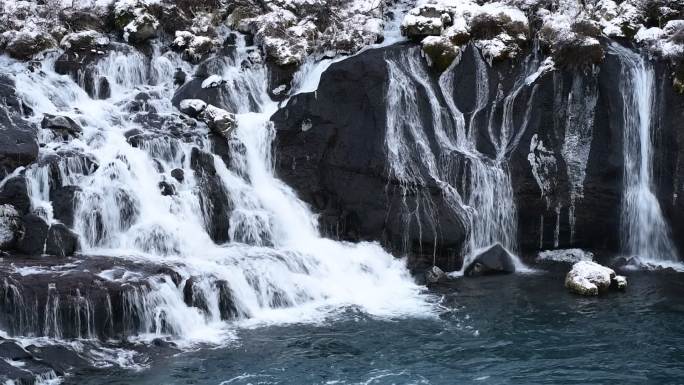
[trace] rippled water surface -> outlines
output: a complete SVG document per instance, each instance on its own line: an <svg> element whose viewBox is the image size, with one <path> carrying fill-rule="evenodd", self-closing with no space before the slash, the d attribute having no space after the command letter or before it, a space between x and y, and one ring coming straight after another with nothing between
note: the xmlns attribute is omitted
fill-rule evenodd
<svg viewBox="0 0 684 385"><path fill-rule="evenodd" d="M457 280L447 288L435 290L446 310L439 318L386 320L372 319L350 310L336 320L317 325L272 326L238 330L235 345L216 349L204 349L153 361L150 368L141 372L119 370L106 373L81 374L67 379L66 383L81 384L366 384L557 383L562 384L585 383L682 383L684 375L684 274L629 272L630 287L623 293L610 293L598 298L581 298L567 293L563 287L562 271L534 274Z"/></svg>

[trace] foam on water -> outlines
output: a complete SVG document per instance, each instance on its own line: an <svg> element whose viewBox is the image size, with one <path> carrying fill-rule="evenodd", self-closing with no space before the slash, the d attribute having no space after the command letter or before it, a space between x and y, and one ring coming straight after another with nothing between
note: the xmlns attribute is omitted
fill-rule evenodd
<svg viewBox="0 0 684 385"><path fill-rule="evenodd" d="M233 210L225 214L231 230L225 244L215 244L208 233L212 226L200 201L207 198L191 164L193 146L207 152L211 149L206 127L199 126L182 138L147 125L143 117L179 119L169 100L174 93L173 74L176 67L193 72L175 53L154 49L151 59L131 50L114 50L94 65L95 82L105 77L111 85L111 98L94 100L74 81L53 71L54 56L43 61L41 71L29 72L24 65L2 57L0 67L15 80L18 92L34 113L29 119L38 125L44 113L67 115L83 127L82 136L66 142L41 129L42 155L72 153L91 160L99 166L88 170L59 161L60 181L49 178L47 165L33 165L26 171L34 210L41 207L47 220L54 223L48 191L57 184L79 186L73 230L79 235L83 255L99 255L172 266L185 280L194 277L196 289L208 304L204 311L184 303L183 284L179 287L169 278L149 281L149 289L133 292L128 300L144 320L138 340L150 340L169 333L182 345L197 343L218 343L234 338L230 323L222 321L218 304L221 293L214 282L226 281L239 316L237 322L269 323L317 321L343 307L352 306L377 317L430 316L434 309L405 267L404 261L391 256L376 243L343 243L320 237L316 217L298 197L295 192L274 176L271 144L276 133L269 119L278 106L266 94L266 74L263 68L241 69L236 65L245 59L244 41L240 40L234 55L218 65L221 76L231 87L223 103L237 111L237 127L229 144L242 150L232 152L231 168L217 155L210 156L225 195L217 198L232 202ZM131 129L140 129L143 140L134 148L124 134ZM298 74L302 87L318 84L307 79L319 77L321 70ZM174 184L176 195L162 196L158 185L161 181ZM142 91L150 96L142 106L134 110L131 104ZM173 169L183 169L185 178L181 183L170 177ZM125 279L108 270L100 275L105 279ZM49 334L58 337L60 328L53 324Z"/></svg>

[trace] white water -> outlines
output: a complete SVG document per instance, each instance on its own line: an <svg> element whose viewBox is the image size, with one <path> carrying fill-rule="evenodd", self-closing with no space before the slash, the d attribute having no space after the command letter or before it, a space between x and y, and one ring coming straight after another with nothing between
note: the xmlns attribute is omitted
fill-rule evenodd
<svg viewBox="0 0 684 385"><path fill-rule="evenodd" d="M624 250L629 256L635 256L644 261L657 263L677 261L677 253L670 237L670 232L655 194L655 187L653 181L653 132L654 124L652 113L655 108L655 73L650 63L642 55L613 43L611 50L620 60L622 67L619 87L622 95L624 133L623 144L624 166L623 197L621 221L622 229L622 239Z"/></svg>
<svg viewBox="0 0 684 385"><path fill-rule="evenodd" d="M518 95L527 87L535 88L529 78L540 66L534 58L527 64L524 72L506 96L500 89L495 100L490 100L490 89L487 66L478 51L471 49L476 65L476 106L467 122L453 99L453 89L458 86L454 71L460 57L441 75L437 84L433 85L417 53L407 50L398 58L387 58L390 79L387 100L386 146L391 175L399 181L405 195L405 227L425 213L425 217L434 218L434 204L430 196L418 187L427 185L429 178L437 182L451 215L463 220L468 229L468 240L463 251L465 256L464 269L477 253L498 242L514 254L517 250L517 214L510 177L507 167L508 156L517 145L527 125L530 111L527 110L520 125L516 126L513 121L513 105ZM428 129L422 121L417 88L426 92L433 124ZM483 130L488 133L488 138L494 149L493 158L477 149L476 135ZM488 127L478 127L477 116L492 106L486 120ZM503 110L503 118L500 124L495 123L495 111L498 107ZM406 199L417 193L413 206L408 205ZM457 177L459 168L465 169L467 177ZM439 233L437 223L428 223L435 233ZM521 261L515 260L520 271L527 270ZM434 140L430 140L427 132L434 132ZM415 158L406 154L416 154Z"/></svg>
<svg viewBox="0 0 684 385"><path fill-rule="evenodd" d="M169 279L150 282L150 290L137 292L128 300L144 318L144 327L139 338L146 340L162 335L168 330L181 344L199 342L219 343L232 337L231 326L221 320L217 304L220 293L212 281L227 281L240 316L238 323L253 324L318 321L344 307L352 306L375 316L430 316L433 309L400 260L387 253L376 243L344 243L321 238L316 217L290 188L274 177L271 145L275 132L268 119L278 106L267 97L265 69L240 70L235 68L245 57L226 60L219 74L234 87L226 102L236 108L238 125L233 141L246 150L232 152L234 169L229 169L218 156L213 156L214 167L234 208L227 216L231 228L230 241L221 245L214 244L206 230L210 226L203 213L200 202L203 193L190 166L190 154L193 147L209 151L206 128L200 125L187 139L180 139L135 122L126 105L142 90L153 96L148 102L162 117L177 114L169 102L173 92L173 73L177 66L193 72L176 54L155 49L151 60L133 51L111 53L97 64L96 75L109 79L113 96L105 100L93 100L71 78L54 73L51 57L42 62L42 72L29 72L23 64L0 58L0 68L15 79L18 92L35 113L30 120L39 123L44 113L68 115L83 126L83 136L65 143L43 129L39 138L45 144L40 155L67 151L92 158L99 166L96 171L75 167L66 160L60 161L59 168L63 182L81 187L73 230L79 234L83 255L105 255L173 266L184 278L197 277L196 288L209 304L207 312L184 304L182 287L176 287ZM49 180L45 167L32 165L27 172L34 209L43 208L45 218L54 221L49 200ZM135 127L152 136L135 149L126 140L123 133ZM177 192L176 196L161 196L158 184L161 180L173 184ZM179 183L169 175L177 167L184 171L185 180ZM303 84L314 84L307 77L321 75L316 71L297 75ZM52 323L48 335L59 336L59 326ZM236 55L245 55L244 46L239 46Z"/></svg>

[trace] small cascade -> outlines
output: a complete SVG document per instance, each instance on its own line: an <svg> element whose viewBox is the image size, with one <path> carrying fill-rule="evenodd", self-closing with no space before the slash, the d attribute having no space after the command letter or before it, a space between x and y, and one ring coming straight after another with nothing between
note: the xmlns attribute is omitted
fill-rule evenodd
<svg viewBox="0 0 684 385"><path fill-rule="evenodd" d="M435 81L431 79L421 61L418 49L407 50L397 59L387 58L390 77L388 88L386 146L391 175L398 180L404 192L405 199L417 194L415 202L405 202L406 219L405 226L424 217L434 218L432 198L419 189L434 181L440 189L451 214L469 225L468 241L463 252L465 256L464 266L482 249L499 242L514 254L517 249L517 216L510 176L507 167L507 157L517 145L527 125L530 114L529 107L518 126L513 122L513 106L517 97L523 90L531 89L532 96L536 87L526 81L538 69L540 64L534 59L527 63L523 76L516 80L510 93L504 95L500 89L495 100L490 100L490 90L488 68L478 50L470 48L461 55L472 54L476 65L476 106L468 118L460 111L453 97L453 91L456 86L455 67L459 64L460 57ZM493 157L478 150L477 134L484 131L494 150ZM425 98L431 119L426 122L416 88L426 93ZM498 109L503 118L498 123L495 118ZM428 223L432 227L439 227L437 223ZM436 228L430 233L439 233ZM518 261L519 268L525 267ZM486 119L479 118L487 114Z"/></svg>
<svg viewBox="0 0 684 385"><path fill-rule="evenodd" d="M619 86L623 104L623 125L624 129L623 146L624 161L622 213L621 217L623 249L630 256L635 256L642 260L657 263L677 261L677 252L670 236L670 229L663 215L658 199L655 195L653 154L654 119L651 114L655 107L655 72L648 60L640 54L615 43L610 46L611 52L618 57L622 66Z"/></svg>

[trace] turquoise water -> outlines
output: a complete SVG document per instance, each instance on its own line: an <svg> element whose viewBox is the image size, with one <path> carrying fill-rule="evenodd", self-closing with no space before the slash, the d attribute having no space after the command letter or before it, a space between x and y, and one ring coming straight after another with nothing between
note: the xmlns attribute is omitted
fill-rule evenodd
<svg viewBox="0 0 684 385"><path fill-rule="evenodd" d="M234 346L188 352L161 359L152 359L150 368L144 371L110 370L79 374L66 380L67 384L476 384L615 384L667 384L684 382L684 273L629 272L629 289L595 298L582 298L567 293L563 286L563 270L522 275L459 279L448 286L433 290L441 299L444 311L438 318L381 320L371 318L349 309L337 318L318 325L293 325L240 330Z"/></svg>

